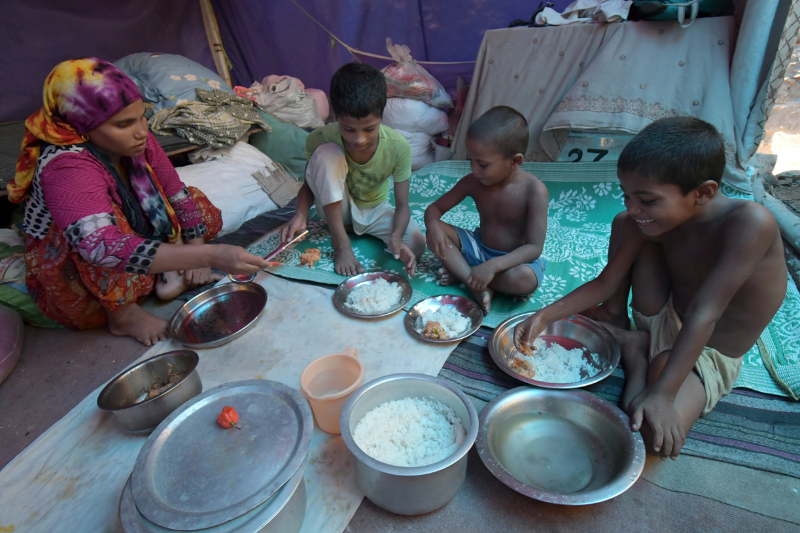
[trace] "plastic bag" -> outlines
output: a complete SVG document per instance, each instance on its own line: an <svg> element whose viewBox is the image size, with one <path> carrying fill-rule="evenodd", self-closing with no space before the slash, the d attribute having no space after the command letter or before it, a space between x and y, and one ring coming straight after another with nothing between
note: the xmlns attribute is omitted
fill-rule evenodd
<svg viewBox="0 0 800 533"><path fill-rule="evenodd" d="M396 130L404 130L408 132L422 132L432 136L448 130L449 126L447 113L435 107L429 105L421 101L407 98L389 98L383 113L382 123Z"/></svg>
<svg viewBox="0 0 800 533"><path fill-rule="evenodd" d="M242 92L247 92L249 98L255 102L260 109L285 122L293 123L302 128L316 128L325 124L321 118L315 98L306 91L301 81L296 78L285 76L267 76L262 83L254 82L249 89L243 91L237 87L237 94L243 96Z"/></svg>
<svg viewBox="0 0 800 533"><path fill-rule="evenodd" d="M411 166L412 172L435 162L435 155L433 151L433 141L431 136L425 133L419 132L409 132L402 130L395 130L407 139L411 147L411 153L412 157Z"/></svg>
<svg viewBox="0 0 800 533"><path fill-rule="evenodd" d="M382 71L386 78L388 97L400 97L420 100L437 108L449 108L454 106L451 99L441 84L411 57L409 48L404 45L392 45L391 38L387 38L387 50L396 63L385 67Z"/></svg>

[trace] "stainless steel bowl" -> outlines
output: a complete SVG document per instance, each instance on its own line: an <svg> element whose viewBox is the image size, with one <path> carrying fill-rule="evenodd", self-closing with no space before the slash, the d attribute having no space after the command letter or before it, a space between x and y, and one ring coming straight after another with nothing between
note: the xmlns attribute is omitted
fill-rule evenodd
<svg viewBox="0 0 800 533"><path fill-rule="evenodd" d="M401 309L410 301L413 290L408 280L398 275L385 272L371 272L354 276L349 278L340 284L334 292L332 299L335 307L343 313L349 316L359 318L378 318L388 316L397 312ZM389 283L396 282L400 285L402 292L400 301L385 312L370 315L362 314L350 309L345 306L348 294L357 287L361 285L374 283L379 278L385 279Z"/></svg>
<svg viewBox="0 0 800 533"><path fill-rule="evenodd" d="M160 354L141 362L119 374L106 385L98 397L97 404L100 409L113 412L120 423L126 430L135 433L149 433L173 411L184 403L202 392L202 383L196 368L200 358L195 352L188 350L179 350ZM153 383L167 378L170 371L183 376L173 387L147 400L147 395Z"/></svg>
<svg viewBox="0 0 800 533"><path fill-rule="evenodd" d="M257 283L238 284L234 283L226 283L203 292L193 298L176 311L170 322L168 331L171 338L189 348L209 348L223 345L241 336L257 324L262 315L267 303L267 294L265 289Z"/></svg>
<svg viewBox="0 0 800 533"><path fill-rule="evenodd" d="M616 406L586 391L560 391L519 387L502 394L486 405L480 415L480 427L475 446L486 467L503 483L519 493L540 501L565 505L582 505L598 503L620 495L633 485L643 470L646 451L640 434L631 432L628 416Z"/></svg>
<svg viewBox="0 0 800 533"><path fill-rule="evenodd" d="M405 325L410 334L426 342L441 343L446 343L458 341L468 337L479 329L483 320L483 314L478 305L468 298L454 295L442 295L427 298L417 303L411 307L404 320ZM418 322L426 311L434 311L443 307L453 307L471 321L469 328L454 337L446 339L434 339L426 337L417 331Z"/></svg>
<svg viewBox="0 0 800 533"><path fill-rule="evenodd" d="M497 365L508 374L521 381L538 387L556 389L571 389L583 387L596 383L606 378L613 372L620 362L620 347L616 340L602 325L581 315L573 315L548 325L541 338L547 342L560 344L568 349L577 348L584 349L584 359L590 363L589 353L597 353L599 360L599 367L594 375L586 377L580 381L569 383L553 383L536 380L518 373L509 366L509 361L519 354L514 344L514 327L534 313L526 313L509 318L498 326L493 333L489 343L490 355Z"/></svg>
<svg viewBox="0 0 800 533"><path fill-rule="evenodd" d="M211 533L297 533L301 529L306 509L307 495L304 481L305 461L289 481L284 484L277 492L266 501L254 509L232 520L221 525L195 531ZM119 507L119 518L125 533L171 533L175 531L155 524L142 515L136 506L131 487L131 481L129 477L121 495Z"/></svg>
<svg viewBox="0 0 800 533"><path fill-rule="evenodd" d="M360 488L371 501L381 508L400 515L415 515L431 512L445 505L455 496L465 479L467 466L467 454L475 440L478 430L478 416L470 400L458 389L440 379L420 374L394 374L377 379L364 385L355 392L344 406L340 420L341 434L346 445L353 455L357 482ZM364 416L374 408L385 402L410 397L421 397L432 398L450 406L461 419L466 431L465 440L455 452L444 460L429 465L416 467L405 467L389 465L372 458L359 448L353 439L352 432Z"/></svg>

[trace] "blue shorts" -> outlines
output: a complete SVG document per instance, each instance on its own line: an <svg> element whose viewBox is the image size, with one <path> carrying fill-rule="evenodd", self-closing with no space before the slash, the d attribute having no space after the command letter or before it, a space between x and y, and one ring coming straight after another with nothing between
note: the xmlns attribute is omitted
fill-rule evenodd
<svg viewBox="0 0 800 533"><path fill-rule="evenodd" d="M461 242L461 253L470 266L477 266L491 259L506 255L510 252L499 251L485 246L480 236L479 227L471 232L454 226ZM543 278L543 273L546 268L546 262L544 258L540 258L532 262L527 264L534 272L537 277L538 284L541 285Z"/></svg>

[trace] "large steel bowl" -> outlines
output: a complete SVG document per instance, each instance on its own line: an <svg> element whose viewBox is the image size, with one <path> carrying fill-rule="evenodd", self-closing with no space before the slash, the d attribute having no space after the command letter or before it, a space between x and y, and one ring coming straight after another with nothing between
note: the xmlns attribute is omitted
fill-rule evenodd
<svg viewBox="0 0 800 533"><path fill-rule="evenodd" d="M113 412L121 425L127 430L134 433L149 433L159 425L167 416L184 403L202 392L202 383L196 368L199 362L199 357L195 352L188 350L178 350L160 354L139 363L125 370L110 381L99 394L97 404L100 409ZM183 376L174 386L149 399L147 395L153 383L167 379L170 371Z"/></svg>
<svg viewBox="0 0 800 533"><path fill-rule="evenodd" d="M503 483L517 492L540 501L564 505L582 505L598 503L619 496L634 484L643 470L646 452L641 434L631 432L629 417L616 406L586 391L561 391L520 387L502 394L486 405L480 415L480 427L475 446L486 467Z"/></svg>
<svg viewBox="0 0 800 533"><path fill-rule="evenodd" d="M467 454L474 442L478 432L478 418L476 410L468 398L460 391L451 385L437 378L420 374L394 374L369 382L357 390L346 403L340 419L341 434L346 445L353 455L357 482L360 488L371 501L381 508L400 515L414 515L427 513L445 506L455 495L465 480L467 465ZM461 419L466 431L465 440L455 452L445 459L427 466L409 467L394 466L379 461L366 454L354 441L352 433L363 417L374 408L385 402L411 397L432 398L450 406Z"/></svg>
<svg viewBox="0 0 800 533"><path fill-rule="evenodd" d="M168 333L172 339L190 348L210 348L223 345L241 336L256 325L264 312L267 302L267 292L262 286L256 283L237 284L233 283L226 283L203 292L193 298L176 311L169 324Z"/></svg>
<svg viewBox="0 0 800 533"><path fill-rule="evenodd" d="M489 343L490 355L500 369L518 380L538 387L556 389L572 389L584 387L598 382L609 376L619 364L621 353L619 344L606 328L594 321L581 315L572 315L564 319L549 324L540 337L548 343L557 343L568 349L578 348L598 355L599 365L597 372L576 382L566 383L555 383L540 381L518 373L510 367L509 362L519 353L514 344L514 328L534 313L525 313L510 318L500 324L493 333ZM586 352L583 357L587 362L591 362Z"/></svg>

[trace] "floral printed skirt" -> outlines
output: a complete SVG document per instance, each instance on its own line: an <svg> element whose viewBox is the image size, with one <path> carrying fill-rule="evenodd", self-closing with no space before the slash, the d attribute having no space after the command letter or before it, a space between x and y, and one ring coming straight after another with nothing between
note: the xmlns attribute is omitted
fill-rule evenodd
<svg viewBox="0 0 800 533"><path fill-rule="evenodd" d="M65 326L80 329L103 326L107 324L106 310L114 312L124 305L136 302L153 292L156 275L141 275L109 270L86 262L70 244L60 229L53 223L46 237L40 240L28 236L26 246L26 283L30 293L45 315ZM199 210L208 230L204 238L205 242L213 239L223 227L221 213L202 192L193 187L187 187ZM114 203L114 212L120 232L134 234L120 208Z"/></svg>

